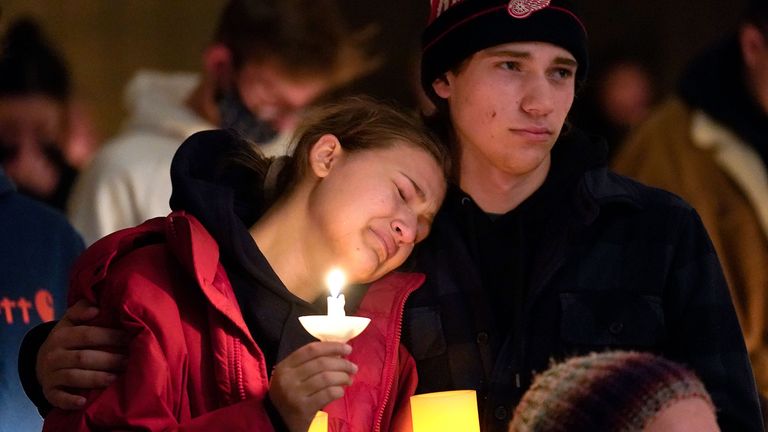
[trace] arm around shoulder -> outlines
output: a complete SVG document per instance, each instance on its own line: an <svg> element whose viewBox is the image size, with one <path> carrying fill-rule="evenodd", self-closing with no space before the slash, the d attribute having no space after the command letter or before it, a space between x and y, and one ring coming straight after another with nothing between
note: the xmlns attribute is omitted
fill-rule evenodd
<svg viewBox="0 0 768 432"><path fill-rule="evenodd" d="M274 431L262 401L253 398L204 413L195 413L187 393L188 374L187 365L183 355L174 357L169 351L179 349L160 342L164 338L161 331L157 332L151 317L143 317L129 310L110 310L102 305L102 312L112 316L119 315L121 325L131 336L127 367L106 389L90 391L87 405L81 410L67 410L55 409L45 418L44 431L81 431L138 429L152 431L183 430L187 431L236 430Z"/></svg>

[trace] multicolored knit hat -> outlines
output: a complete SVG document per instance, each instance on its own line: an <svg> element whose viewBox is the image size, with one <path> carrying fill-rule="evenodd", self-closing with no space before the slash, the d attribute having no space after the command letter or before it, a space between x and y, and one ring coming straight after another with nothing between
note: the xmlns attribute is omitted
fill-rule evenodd
<svg viewBox="0 0 768 432"><path fill-rule="evenodd" d="M606 352L573 358L563 363L554 366L536 378L516 409L509 430L516 432L641 431L659 411L677 401L698 397L708 403L714 411L714 406L704 386L694 373L678 364L648 353L626 352Z"/></svg>
<svg viewBox="0 0 768 432"><path fill-rule="evenodd" d="M422 36L421 84L427 94L434 98L432 84L436 78L476 52L494 46L511 42L540 41L554 44L564 48L574 56L578 63L576 78L578 83L584 80L588 68L587 33L571 2L567 0L431 0L431 13L429 23Z"/></svg>

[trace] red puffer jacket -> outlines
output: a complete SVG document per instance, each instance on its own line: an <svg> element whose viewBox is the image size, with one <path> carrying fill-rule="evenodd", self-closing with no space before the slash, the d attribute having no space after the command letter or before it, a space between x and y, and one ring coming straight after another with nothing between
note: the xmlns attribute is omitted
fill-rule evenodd
<svg viewBox="0 0 768 432"><path fill-rule="evenodd" d="M106 389L92 392L87 407L77 411L54 410L45 420L44 431L136 430L235 431L269 431L274 430L262 403L268 392L268 377L262 352L250 335L224 269L220 264L217 243L192 215L177 211L165 218L152 219L137 227L117 232L96 243L83 254L74 269L69 303L85 298L99 305L100 314L95 325L125 328L131 335L128 368ZM329 430L363 432L400 429L397 425L409 423L408 398L416 389L416 374L413 360L399 344L402 312L407 296L423 282L425 276L418 274L393 273L377 282L370 288L356 314L373 318L369 327L350 343L354 350L348 359L360 366L353 384L346 389L345 396L324 408L329 414Z"/></svg>

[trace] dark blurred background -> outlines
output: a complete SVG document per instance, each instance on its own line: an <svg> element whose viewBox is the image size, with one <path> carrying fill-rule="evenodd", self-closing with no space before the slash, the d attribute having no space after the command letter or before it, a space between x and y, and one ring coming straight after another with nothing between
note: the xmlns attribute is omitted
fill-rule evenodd
<svg viewBox="0 0 768 432"><path fill-rule="evenodd" d="M30 15L38 19L68 60L74 77L77 95L91 107L94 122L100 136L108 137L117 130L123 117L122 90L129 77L139 68L199 71L201 53L209 40L223 0L1 0L2 17L0 32L4 32L8 23L20 15ZM657 91L662 95L671 90L685 63L704 46L733 28L745 1L691 0L581 0L580 5L589 32L592 61L598 71L601 63L622 55L637 58L647 65ZM358 27L373 23L379 27L374 47L384 54L387 61L379 71L354 83L353 89L396 100L407 105L416 105L414 73L417 69L418 37L428 12L428 0L342 0L351 21Z"/></svg>

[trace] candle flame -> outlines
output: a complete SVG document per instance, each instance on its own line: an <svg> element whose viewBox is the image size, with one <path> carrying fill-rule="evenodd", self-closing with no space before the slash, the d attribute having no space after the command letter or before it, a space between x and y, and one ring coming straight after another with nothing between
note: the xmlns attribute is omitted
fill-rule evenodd
<svg viewBox="0 0 768 432"><path fill-rule="evenodd" d="M346 277L344 273L341 269L337 268L332 268L327 275L325 281L333 297L338 297L340 293L342 288L346 282Z"/></svg>

